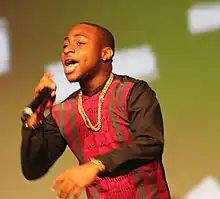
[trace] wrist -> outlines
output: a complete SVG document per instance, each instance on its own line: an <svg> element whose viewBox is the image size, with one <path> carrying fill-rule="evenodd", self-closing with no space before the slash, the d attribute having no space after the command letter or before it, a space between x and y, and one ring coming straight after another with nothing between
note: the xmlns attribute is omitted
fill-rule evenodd
<svg viewBox="0 0 220 199"><path fill-rule="evenodd" d="M42 123L44 119L44 115L35 113L29 118L28 118L27 122L23 125L25 125L25 127L34 129L39 127Z"/></svg>
<svg viewBox="0 0 220 199"><path fill-rule="evenodd" d="M105 171L105 166L100 160L93 158L90 159L90 164L94 166L94 168L98 169L97 170L97 173L101 173Z"/></svg>

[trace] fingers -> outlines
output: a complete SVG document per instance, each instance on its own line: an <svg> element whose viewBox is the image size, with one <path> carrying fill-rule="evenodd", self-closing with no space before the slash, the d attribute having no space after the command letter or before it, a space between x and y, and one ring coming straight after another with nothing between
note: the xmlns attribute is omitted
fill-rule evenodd
<svg viewBox="0 0 220 199"><path fill-rule="evenodd" d="M53 190L55 190L57 185L63 182L64 180L63 176L61 175L57 177L53 182L51 188Z"/></svg>
<svg viewBox="0 0 220 199"><path fill-rule="evenodd" d="M76 185L76 186L73 187L71 192L71 196L72 195L74 199L78 198L81 192L82 188Z"/></svg>
<svg viewBox="0 0 220 199"><path fill-rule="evenodd" d="M59 190L57 194L57 198L60 199L68 199L70 195L71 188L70 183L69 183L65 181L62 183L61 184Z"/></svg>
<svg viewBox="0 0 220 199"><path fill-rule="evenodd" d="M62 181L60 185L59 189L57 193L57 199L69 199L69 198L73 199L77 199L79 196L82 189L78 186L67 181ZM55 187L54 185L53 187ZM52 190L54 190L53 188Z"/></svg>
<svg viewBox="0 0 220 199"><path fill-rule="evenodd" d="M51 188L54 192L57 188L59 184L60 185L58 189L57 195L57 199L70 199L68 198L74 199L78 198L81 192L82 188L83 187L81 187L64 177L65 176L59 175L53 182Z"/></svg>
<svg viewBox="0 0 220 199"><path fill-rule="evenodd" d="M56 93L56 91L52 91L51 96L51 97L55 97Z"/></svg>
<svg viewBox="0 0 220 199"><path fill-rule="evenodd" d="M55 75L51 72L46 72L48 73L44 73L43 77L51 78Z"/></svg>
<svg viewBox="0 0 220 199"><path fill-rule="evenodd" d="M53 77L53 73L45 73L41 79L39 83L35 89L35 98L43 88L47 87L51 89L52 91L51 95L53 98L56 94L56 85L52 78Z"/></svg>
<svg viewBox="0 0 220 199"><path fill-rule="evenodd" d="M79 197L81 190L81 188L76 185L72 185L71 183L65 183L65 182L61 184L60 187L60 188L57 194L57 199L77 199Z"/></svg>

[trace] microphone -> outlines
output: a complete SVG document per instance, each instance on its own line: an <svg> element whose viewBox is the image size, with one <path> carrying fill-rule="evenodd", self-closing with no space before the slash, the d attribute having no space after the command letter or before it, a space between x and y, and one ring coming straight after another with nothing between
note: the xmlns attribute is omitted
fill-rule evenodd
<svg viewBox="0 0 220 199"><path fill-rule="evenodd" d="M32 115L38 108L43 102L46 98L50 97L52 90L50 88L46 87L44 88L40 91L38 96L34 99L31 102L27 107L25 107L22 113L21 120L25 123L29 117L33 116Z"/></svg>

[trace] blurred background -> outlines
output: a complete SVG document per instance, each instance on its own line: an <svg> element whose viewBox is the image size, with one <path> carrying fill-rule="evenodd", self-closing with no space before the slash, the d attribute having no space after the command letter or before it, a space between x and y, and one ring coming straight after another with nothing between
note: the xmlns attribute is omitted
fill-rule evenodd
<svg viewBox="0 0 220 199"><path fill-rule="evenodd" d="M1 92L0 105L0 121L1 125L0 142L1 160L0 169L1 183L0 181L1 198L10 199L37 199L42 198L51 199L56 198L56 194L49 189L54 178L68 168L77 164L76 160L68 149L44 177L34 182L29 182L21 175L20 160L20 128L21 124L20 119L21 110L28 104L33 97L33 90L44 72L52 70L55 74L55 80L58 85L57 103L63 99L78 86L76 85L69 85L62 73L62 67L59 60L65 34L74 24L84 21L97 23L109 29L115 36L117 49L114 64L114 72L123 73L146 80L155 89L162 107L165 126L165 145L164 162L168 182L174 199L183 197L193 199L188 195L202 192L202 196L193 196L200 199L204 198L211 199L211 195L205 196L208 191L216 194L215 198L220 198L218 181L220 177L220 162L218 154L220 150L220 128L218 123L220 116L220 94L219 90L220 82L220 55L220 1L182 0L151 1L141 0L133 1L129 0L123 1L114 0L110 1L71 0L59 1L0 0L0 88ZM81 199L86 198L83 193Z"/></svg>

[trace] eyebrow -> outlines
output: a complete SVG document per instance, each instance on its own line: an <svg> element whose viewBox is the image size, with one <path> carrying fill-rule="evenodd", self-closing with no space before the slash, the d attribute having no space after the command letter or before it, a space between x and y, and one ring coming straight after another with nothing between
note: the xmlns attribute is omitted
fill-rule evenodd
<svg viewBox="0 0 220 199"><path fill-rule="evenodd" d="M79 33L77 34L75 34L74 37L78 37L81 36L87 38L89 38L84 35ZM66 36L65 38L64 36L64 41L71 41L68 39L70 38Z"/></svg>
<svg viewBox="0 0 220 199"><path fill-rule="evenodd" d="M75 33L74 37L80 37L78 36L86 37L86 36L80 33L76 34Z"/></svg>

